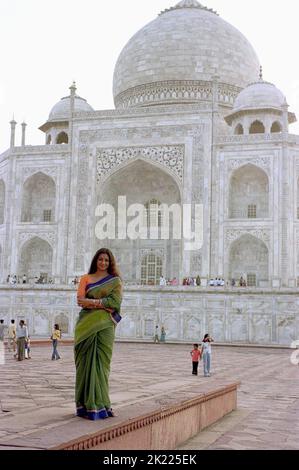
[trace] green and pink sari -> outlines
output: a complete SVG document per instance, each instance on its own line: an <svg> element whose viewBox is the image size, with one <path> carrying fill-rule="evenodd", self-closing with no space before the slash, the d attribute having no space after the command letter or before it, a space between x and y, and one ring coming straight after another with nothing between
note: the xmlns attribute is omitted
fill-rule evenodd
<svg viewBox="0 0 299 470"><path fill-rule="evenodd" d="M113 415L109 395L109 377L115 334L115 326L120 320L120 309L122 298L122 284L120 279L109 274L107 277L93 284L86 285L86 298L95 299L100 299L107 310L102 309L92 310L85 309L81 310L75 329L75 348L76 382L75 396L77 411L77 416L84 417L92 420L103 419Z"/></svg>

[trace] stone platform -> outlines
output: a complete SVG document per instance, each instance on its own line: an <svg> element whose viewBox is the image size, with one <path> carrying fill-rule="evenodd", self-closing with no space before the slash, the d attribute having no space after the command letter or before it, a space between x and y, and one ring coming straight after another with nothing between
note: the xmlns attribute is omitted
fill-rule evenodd
<svg viewBox="0 0 299 470"><path fill-rule="evenodd" d="M61 361L51 361L51 346L32 345L32 360L17 362L7 353L4 365L0 366L0 449L43 449L87 447L97 449L170 449L174 448L191 449L269 449L299 449L298 438L299 424L299 398L298 366L290 365L290 350L213 347L212 377L204 379L201 369L198 377L191 375L190 345L176 345L116 343L111 371L111 398L118 417L98 422L91 422L74 417L74 367L72 346L60 346ZM236 407L230 385L239 381L241 385L238 394L238 408L219 421L214 411L221 408L223 415ZM231 395L226 409L222 401L226 392Z"/></svg>

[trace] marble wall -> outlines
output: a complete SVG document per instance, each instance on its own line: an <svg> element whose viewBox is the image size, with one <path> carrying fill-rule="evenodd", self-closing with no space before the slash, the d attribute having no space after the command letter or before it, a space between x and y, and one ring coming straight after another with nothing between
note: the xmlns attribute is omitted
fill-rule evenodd
<svg viewBox="0 0 299 470"><path fill-rule="evenodd" d="M141 340L152 339L156 325L165 326L168 341L176 341L189 342L200 341L205 333L209 332L218 343L238 343L262 345L278 345L289 346L292 341L299 339L299 292L291 289L278 290L270 289L243 289L225 290L183 287L178 288L136 287L125 287L122 311L123 319L117 328L117 337L122 339ZM0 317L8 324L11 319L26 319L32 337L48 337L55 322L62 326L64 336L72 337L75 323L79 312L76 302L76 293L73 287L48 287L38 286L34 288L27 286L11 288L6 286L0 286Z"/></svg>

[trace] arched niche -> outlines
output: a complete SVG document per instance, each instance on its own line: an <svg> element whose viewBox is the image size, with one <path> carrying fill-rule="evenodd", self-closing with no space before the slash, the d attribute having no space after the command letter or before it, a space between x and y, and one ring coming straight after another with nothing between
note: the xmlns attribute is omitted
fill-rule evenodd
<svg viewBox="0 0 299 470"><path fill-rule="evenodd" d="M47 137L46 143L48 144L46 145L51 145L52 143L52 138L50 133Z"/></svg>
<svg viewBox="0 0 299 470"><path fill-rule="evenodd" d="M56 142L56 144L68 144L69 140L68 135L66 132L63 131L61 132L57 135Z"/></svg>
<svg viewBox="0 0 299 470"><path fill-rule="evenodd" d="M53 249L48 242L38 237L34 237L26 242L23 246L21 250L19 258L18 271L19 276L26 274L28 280L31 282L37 277L39 278L42 277L46 281L53 277L52 274Z"/></svg>
<svg viewBox="0 0 299 470"><path fill-rule="evenodd" d="M0 181L0 225L4 224L5 214L5 184L3 180L1 178Z"/></svg>
<svg viewBox="0 0 299 470"><path fill-rule="evenodd" d="M244 129L242 125L242 124L239 123L235 128L234 133L234 135L243 135L244 133Z"/></svg>
<svg viewBox="0 0 299 470"><path fill-rule="evenodd" d="M249 134L264 134L265 132L265 127L263 123L261 121L257 120L250 125L249 132Z"/></svg>
<svg viewBox="0 0 299 470"><path fill-rule="evenodd" d="M277 121L273 123L271 127L271 133L280 133L282 132L282 128L281 124Z"/></svg>
<svg viewBox="0 0 299 470"><path fill-rule="evenodd" d="M267 282L269 279L269 252L267 247L263 241L249 234L245 234L240 238L233 242L230 248L229 259L229 275L230 279L239 280L242 276L250 286L249 278L257 280L255 281L257 288L261 282Z"/></svg>
<svg viewBox="0 0 299 470"><path fill-rule="evenodd" d="M23 190L22 205L21 222L26 222L37 223L46 222L50 223L55 221L56 188L54 180L50 177L41 172L38 172L26 180L24 184Z"/></svg>
<svg viewBox="0 0 299 470"><path fill-rule="evenodd" d="M104 183L97 186L97 205L108 204L115 210L116 232L116 240L99 240L95 235L94 249L96 250L100 245L107 246L113 251L120 266L122 276L125 281L139 284L141 280L141 262L143 250L153 249L163 251L163 266L167 266L163 277L179 278L181 258L181 240L173 240L173 232L172 215L170 215L170 225L169 239L161 240L161 232L157 226L158 238L153 240L148 230L146 239L138 239L134 240L126 235L126 229L135 216L128 215L128 210L135 204L142 205L146 215L146 205L149 201L156 200L160 204L165 204L170 207L174 204L180 206L181 202L180 188L174 178L162 167L142 159L138 159L130 162L113 173ZM118 205L119 196L126 196L127 217L122 217ZM119 239L119 234L123 224L127 225L123 227L124 239ZM143 216L143 224L147 218ZM96 217L95 224L99 221Z"/></svg>
<svg viewBox="0 0 299 470"><path fill-rule="evenodd" d="M267 174L260 168L252 164L248 164L236 170L232 175L230 180L229 199L229 218L234 219L260 219L269 217L269 182Z"/></svg>
<svg viewBox="0 0 299 470"><path fill-rule="evenodd" d="M55 319L54 324L58 324L62 334L69 334L69 320L68 316L64 313L61 313L55 317Z"/></svg>

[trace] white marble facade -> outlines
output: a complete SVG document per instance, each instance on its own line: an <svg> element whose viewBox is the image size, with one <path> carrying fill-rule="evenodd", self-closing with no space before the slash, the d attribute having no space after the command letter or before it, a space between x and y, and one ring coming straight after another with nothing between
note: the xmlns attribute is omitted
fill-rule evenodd
<svg viewBox="0 0 299 470"><path fill-rule="evenodd" d="M245 37L216 14L193 0L184 0L165 12L135 35L124 48L115 67L114 80L115 110L97 111L76 94L76 86L72 85L70 96L62 99L51 110L48 121L40 128L45 134L45 146L27 146L15 147L13 121L10 148L0 156L0 281L1 316L6 319L24 315L31 324L33 335L48 335L51 322L59 316L67 333L71 335L75 315L74 292L68 287L73 278L85 272L96 249L103 245L113 249L128 287L125 296L125 319L119 329L120 337L143 338L152 333L152 323L165 323L169 339L194 340L208 328L219 341L286 344L298 337L299 301L297 286L299 277L299 137L291 134L289 126L297 119L289 110L285 97L274 85L263 80L257 55ZM96 208L102 202L116 207L119 196L126 196L128 205L132 203L147 204L154 200L162 204L202 204L204 209L204 236L202 250L186 252L183 240L96 240L95 229L97 223ZM151 287L132 287L141 283L151 258L155 260L155 275L163 274L167 278L201 275L203 287L191 292L183 288L163 290ZM241 276L250 280L256 287L238 294L229 288L224 292L204 290L208 278L222 277L228 280ZM5 283L8 274L26 275L29 281L41 275L56 282L51 288L29 287L10 289ZM16 313L11 306L14 294L18 297Z"/></svg>

